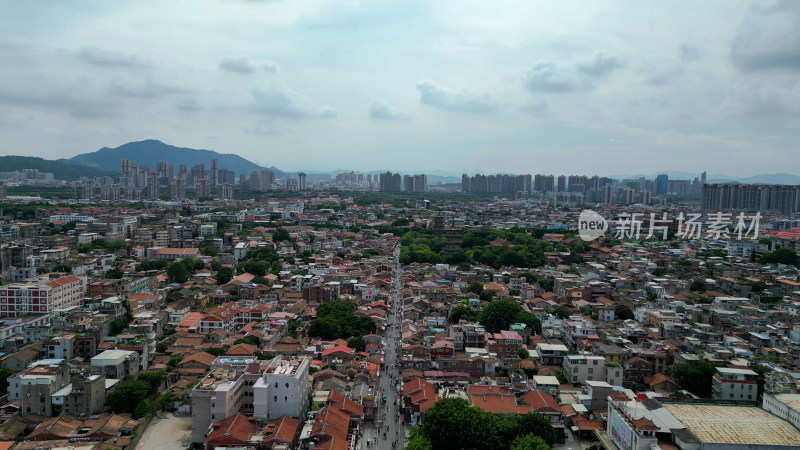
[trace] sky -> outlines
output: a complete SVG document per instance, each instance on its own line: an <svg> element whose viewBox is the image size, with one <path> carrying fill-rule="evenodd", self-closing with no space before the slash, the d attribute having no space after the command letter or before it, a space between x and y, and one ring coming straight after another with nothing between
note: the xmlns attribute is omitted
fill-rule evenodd
<svg viewBox="0 0 800 450"><path fill-rule="evenodd" d="M0 154L62 158L143 139L158 139L173 145L235 153L255 162L288 170L327 171L341 169L441 173L651 174L669 170L723 173L734 176L781 172L800 174L800 152L796 148L800 110L800 1L720 1L466 1L186 0L119 2L92 0L49 2L0 0Z"/></svg>

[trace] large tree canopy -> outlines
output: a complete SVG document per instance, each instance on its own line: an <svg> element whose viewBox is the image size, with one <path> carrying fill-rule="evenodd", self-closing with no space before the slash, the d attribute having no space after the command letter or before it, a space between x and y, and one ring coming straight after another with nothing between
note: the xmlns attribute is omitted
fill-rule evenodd
<svg viewBox="0 0 800 450"><path fill-rule="evenodd" d="M345 339L355 336L361 336L377 331L377 326L372 318L364 316L357 316L353 314L356 305L353 301L340 300L323 303L317 309L317 316L311 323L309 329L309 335L323 339L330 340L342 338Z"/></svg>
<svg viewBox="0 0 800 450"><path fill-rule="evenodd" d="M504 299L492 301L484 307L481 316L480 322L486 327L487 331L494 333L504 330L508 330L511 323L524 323L537 333L541 333L541 321L534 315L525 311L520 304L512 300Z"/></svg>
<svg viewBox="0 0 800 450"><path fill-rule="evenodd" d="M467 400L455 398L447 398L439 401L422 415L422 425L413 431L408 442L408 447L420 450L431 449L482 449L486 448L506 450L512 448L542 450L547 449L555 440L555 433L549 419L537 413L519 414L492 414L470 404Z"/></svg>

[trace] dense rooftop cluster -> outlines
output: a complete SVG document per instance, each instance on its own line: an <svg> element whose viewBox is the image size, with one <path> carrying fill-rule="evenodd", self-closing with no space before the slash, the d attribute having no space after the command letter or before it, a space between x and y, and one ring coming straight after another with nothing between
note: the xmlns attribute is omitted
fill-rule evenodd
<svg viewBox="0 0 800 450"><path fill-rule="evenodd" d="M612 229L592 242L580 238L580 210L533 199L424 200L420 197L361 198L324 192L247 200L141 204L87 203L5 203L0 225L1 377L6 380L0 427L0 440L57 447L81 440L104 449L146 443L153 420L191 420L191 432L176 437L186 446L276 448L364 448L378 442L391 417L383 419L378 381L398 369L396 403L409 448L459 448L491 443L492 448L541 448L585 442L642 448L665 444L686 448L709 444L776 447L798 445L800 323L795 325L800 307L797 248L800 235L795 218L765 215L758 238L737 239L732 224L727 237L685 236L684 216L696 212L693 206L600 206L594 211L613 222L635 213L644 219L641 236L629 237ZM399 361L391 368L385 363L387 332L396 302L401 304ZM662 218L664 234L647 227L651 213ZM727 420L738 425L715 429L712 420Z"/></svg>

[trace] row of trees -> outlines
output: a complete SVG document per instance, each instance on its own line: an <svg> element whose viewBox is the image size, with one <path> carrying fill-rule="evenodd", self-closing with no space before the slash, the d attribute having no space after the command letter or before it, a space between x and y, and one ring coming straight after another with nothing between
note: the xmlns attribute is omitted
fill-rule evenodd
<svg viewBox="0 0 800 450"><path fill-rule="evenodd" d="M541 321L535 315L524 310L521 305L512 300L504 299L491 301L479 311L471 308L465 305L460 305L453 309L448 320L452 323L456 323L462 319L469 321L479 321L489 332L496 333L502 330L508 330L511 324L516 323L523 323L536 333L541 333Z"/></svg>
<svg viewBox="0 0 800 450"><path fill-rule="evenodd" d="M462 235L461 246L463 250L447 256L443 255L444 237L434 236L431 230L414 230L405 232L401 239L402 247L400 258L401 263L408 264L415 262L436 264L445 262L449 264L458 265L464 263L473 264L477 263L488 265L496 269L503 266L522 267L539 267L546 263L545 252L570 251L573 261L581 261L580 255L589 249L588 243L579 241L567 245L540 240L544 230L527 230L519 228L513 228L509 230L490 230L486 229L470 230ZM493 246L489 243L498 238L504 239L513 245L507 246Z"/></svg>
<svg viewBox="0 0 800 450"><path fill-rule="evenodd" d="M538 413L518 414L492 414L470 404L467 400L458 398L447 398L439 401L422 415L422 426L411 429L412 433L406 445L406 449L417 450L440 449L445 450L475 449L548 450L557 437L549 419Z"/></svg>

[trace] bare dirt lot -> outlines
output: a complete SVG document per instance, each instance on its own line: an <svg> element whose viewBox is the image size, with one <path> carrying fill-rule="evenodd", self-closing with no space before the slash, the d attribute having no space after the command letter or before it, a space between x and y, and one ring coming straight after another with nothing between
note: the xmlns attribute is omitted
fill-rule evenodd
<svg viewBox="0 0 800 450"><path fill-rule="evenodd" d="M137 447L137 450L174 450L188 447L188 441L191 434L191 416L185 417L177 417L170 413L166 413L161 418L155 417L145 431Z"/></svg>

